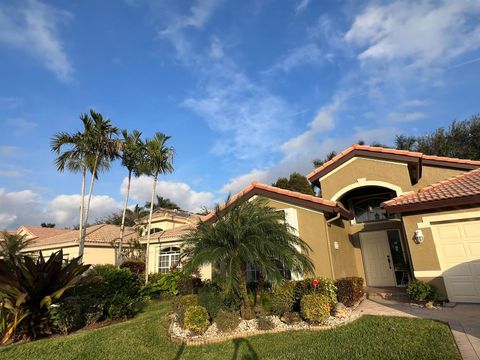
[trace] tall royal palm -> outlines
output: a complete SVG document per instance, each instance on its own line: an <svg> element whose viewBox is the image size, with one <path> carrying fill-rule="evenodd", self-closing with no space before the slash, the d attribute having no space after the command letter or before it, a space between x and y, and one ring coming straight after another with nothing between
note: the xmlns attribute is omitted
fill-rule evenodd
<svg viewBox="0 0 480 360"><path fill-rule="evenodd" d="M99 113L91 109L88 114L81 115L84 119L89 119L92 125L86 135L89 147L89 157L91 160L91 178L87 203L85 210L84 223L82 235L79 247L80 262L83 260L84 245L88 223L89 213L95 180L99 171L109 169L111 163L118 155L120 146L118 140L114 138L118 134L118 129L112 125L110 119L104 117Z"/></svg>
<svg viewBox="0 0 480 360"><path fill-rule="evenodd" d="M122 130L121 149L121 156L122 165L128 170L127 188L122 216L120 231L120 235L117 264L120 265L122 261L123 242L125 222L127 211L130 191L132 174L138 176L142 173L141 168L144 152L144 145L141 139L141 132L135 130L129 134L127 130Z"/></svg>
<svg viewBox="0 0 480 360"><path fill-rule="evenodd" d="M167 146L167 142L171 137L159 132L157 132L152 139L146 141L144 161L143 167L146 174L153 177L153 186L151 196L149 215L147 230L147 242L145 268L145 282L148 282L149 257L151 230L151 226L154 203L157 187L158 177L159 175L173 172L173 163L174 151L173 147Z"/></svg>
<svg viewBox="0 0 480 360"><path fill-rule="evenodd" d="M251 318L252 312L247 292L247 264L253 265L262 276L272 283L282 280L282 273L278 265L281 264L292 272L300 274L313 274L314 266L308 255L310 250L309 246L297 236L293 234L292 229L285 222L284 214L268 206L266 200L257 198L251 201L242 201L231 206L226 213L217 207L214 218L208 222L200 222L196 230L185 237L184 270L189 273L194 271L203 265L210 264L215 268L221 269L218 275L222 281L225 292L238 296L241 300L241 313L244 318Z"/></svg>
<svg viewBox="0 0 480 360"><path fill-rule="evenodd" d="M79 116L83 123L83 132L78 132L71 134L64 132L59 132L54 135L51 140L51 150L60 155L54 160L58 171L62 172L66 169L75 173L81 172L82 176L79 221L79 232L78 239L81 244L83 229L83 224L84 206L86 179L87 170L92 170L93 160L91 153L89 142L89 135L93 125L91 120L88 116L83 115Z"/></svg>

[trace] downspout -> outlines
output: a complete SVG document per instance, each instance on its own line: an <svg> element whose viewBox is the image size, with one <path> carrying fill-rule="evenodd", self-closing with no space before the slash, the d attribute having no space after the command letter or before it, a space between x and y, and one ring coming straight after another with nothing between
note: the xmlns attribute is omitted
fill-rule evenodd
<svg viewBox="0 0 480 360"><path fill-rule="evenodd" d="M327 241L328 249L329 260L330 264L330 268L332 276L332 280L335 280L335 275L333 263L333 258L329 233L328 229L331 225L331 223L337 220L341 217L341 213L336 213L338 214L334 217L330 219L325 222L325 228Z"/></svg>

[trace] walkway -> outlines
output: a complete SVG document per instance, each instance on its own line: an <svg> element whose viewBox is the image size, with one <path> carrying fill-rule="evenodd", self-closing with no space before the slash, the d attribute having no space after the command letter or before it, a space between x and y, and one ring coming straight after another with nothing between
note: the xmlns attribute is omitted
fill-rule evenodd
<svg viewBox="0 0 480 360"><path fill-rule="evenodd" d="M458 347L464 360L480 360L480 304L458 304L453 308L446 307L439 309L430 309L413 307L408 304L382 304L366 299L358 307L355 311L361 314L412 317L417 317L437 320L448 323L450 327Z"/></svg>

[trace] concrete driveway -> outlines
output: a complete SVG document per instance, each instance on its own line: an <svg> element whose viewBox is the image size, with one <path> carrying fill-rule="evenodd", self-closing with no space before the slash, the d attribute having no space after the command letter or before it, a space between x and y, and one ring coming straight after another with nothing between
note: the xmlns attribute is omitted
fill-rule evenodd
<svg viewBox="0 0 480 360"><path fill-rule="evenodd" d="M414 307L409 304L382 304L366 299L354 311L360 315L366 314L371 315L382 315L393 316L414 317L438 320L449 324L454 337L463 359L467 360L480 360L480 304L458 304L453 307L444 307L440 309L430 309Z"/></svg>

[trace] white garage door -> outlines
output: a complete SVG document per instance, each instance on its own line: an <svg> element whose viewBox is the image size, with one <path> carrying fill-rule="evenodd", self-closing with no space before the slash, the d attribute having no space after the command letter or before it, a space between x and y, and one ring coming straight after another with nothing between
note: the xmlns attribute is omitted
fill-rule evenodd
<svg viewBox="0 0 480 360"><path fill-rule="evenodd" d="M443 274L448 295L450 301L459 302L471 302L480 303L480 221L466 221L451 223L434 225L432 228L434 239Z"/></svg>

